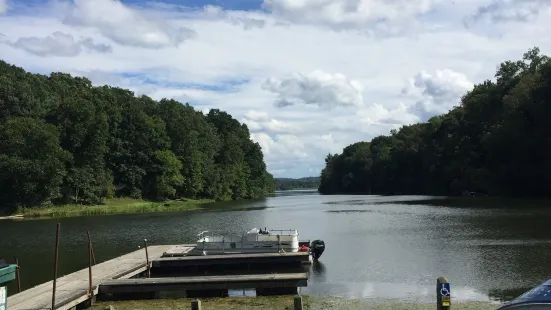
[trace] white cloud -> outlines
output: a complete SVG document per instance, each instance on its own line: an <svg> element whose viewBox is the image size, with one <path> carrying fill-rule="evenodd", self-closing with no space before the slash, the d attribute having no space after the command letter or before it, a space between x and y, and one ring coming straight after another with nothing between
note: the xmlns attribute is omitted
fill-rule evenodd
<svg viewBox="0 0 551 310"><path fill-rule="evenodd" d="M120 44L125 45L148 48L159 48L164 47L177 46L184 41L195 36L195 31L186 27L176 27L172 23L164 21L158 17L146 14L126 6L117 0L74 0L74 4L70 9L63 22L70 25L95 28L103 35Z"/></svg>
<svg viewBox="0 0 551 310"><path fill-rule="evenodd" d="M275 133L295 133L300 132L300 126L290 123L272 118L270 118L266 112L260 111L250 110L244 114L244 117L240 121L246 124L251 132L261 132L265 131Z"/></svg>
<svg viewBox="0 0 551 310"><path fill-rule="evenodd" d="M333 74L320 71L314 71L308 74L295 74L282 80L275 78L269 78L263 85L263 89L278 94L278 100L274 103L278 107L285 107L300 104L311 104L325 108L329 108L337 106L350 107L355 106L357 107L363 105L362 87L360 83L356 81L347 79L347 77L339 73Z"/></svg>
<svg viewBox="0 0 551 310"><path fill-rule="evenodd" d="M479 19L478 27L464 28L465 17L476 15L479 10L492 4L493 0L434 1L330 0L277 0L265 1L271 12L226 10L216 7L190 9L173 4L133 2L132 6L111 0L56 0L53 7L34 1L28 11L16 7L0 18L0 30L3 42L24 42L23 38L35 37L36 49L52 51L45 39L57 31L71 36L76 44L86 37L96 44L110 44L112 53L81 52L72 57L39 57L8 44L0 45L3 60L33 72L61 71L88 77L96 84L109 84L131 89L138 94L148 94L156 99L167 97L189 102L205 113L214 107L224 110L249 126L253 139L262 145L268 168L282 176L304 176L320 173L327 153L341 152L343 147L358 141L367 141L402 125L414 123L451 108L472 85L494 76L497 64L506 60L518 60L530 47L539 46L544 54L551 54L551 37L547 36L551 23L551 13L544 7L534 16L521 23L499 23L489 28ZM275 106L276 102L294 103L283 108ZM65 53L74 54L73 44L68 44ZM520 10L521 5L511 2L513 10Z"/></svg>
<svg viewBox="0 0 551 310"><path fill-rule="evenodd" d="M392 21L407 19L415 15L428 12L439 0L395 0L391 1L385 0L325 0L321 1L317 0L264 0L263 4L265 8L270 10L274 14L282 18L293 22L317 24L325 24L340 27L346 27L363 26L370 22L377 22L383 20L394 20Z"/></svg>
<svg viewBox="0 0 551 310"><path fill-rule="evenodd" d="M460 103L460 97L473 88L473 85L464 74L447 69L442 70L437 70L433 75L423 70L410 80L408 87L404 88L402 92L418 100L415 105L410 107L411 111L423 120L427 119L431 116L444 113Z"/></svg>
<svg viewBox="0 0 551 310"><path fill-rule="evenodd" d="M78 41L70 34L57 31L51 35L46 37L20 37L14 42L4 42L16 48L24 50L31 54L44 57L48 56L71 57L78 56L81 52L86 51L102 53L108 53L112 51L111 46L104 44L97 44L90 38L84 38Z"/></svg>
<svg viewBox="0 0 551 310"><path fill-rule="evenodd" d="M490 3L482 6L470 18L475 21L482 21L480 20L488 21L495 23L515 21L524 22L532 21L539 15L541 11L545 10L551 6L551 2L547 0L494 0Z"/></svg>
<svg viewBox="0 0 551 310"><path fill-rule="evenodd" d="M243 29L247 30L255 28L261 28L265 26L266 22L264 19L261 19L252 17L242 16L244 15L237 12L233 12L227 11L218 6L208 5L203 8L206 18L213 20L225 20L235 25L242 25Z"/></svg>

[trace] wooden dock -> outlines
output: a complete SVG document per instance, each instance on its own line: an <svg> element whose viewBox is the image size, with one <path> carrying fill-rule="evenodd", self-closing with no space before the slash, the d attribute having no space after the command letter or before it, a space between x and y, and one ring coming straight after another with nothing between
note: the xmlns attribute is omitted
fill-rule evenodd
<svg viewBox="0 0 551 310"><path fill-rule="evenodd" d="M98 299L103 294L107 295L119 293L157 293L165 291L181 290L191 294L210 291L227 292L228 289L253 288L257 289L257 294L276 294L296 292L297 288L307 286L308 272L283 270L290 265L298 267L312 262L308 252L232 254L191 256L186 256L194 250L194 245L159 245L148 246L149 266L146 263L145 249L140 249L119 257L92 266L92 291L90 295L89 269L86 268L56 279L55 310L76 309L76 306L87 302L99 294ZM8 297L9 310L30 310L51 309L53 280ZM236 272L239 266L247 266L248 274L216 274L216 269L230 270ZM277 271L251 273L255 266L269 266ZM149 267L153 278L131 278L143 274ZM184 272L180 278L174 275L191 266L191 271ZM209 270L206 274L203 269Z"/></svg>
<svg viewBox="0 0 551 310"><path fill-rule="evenodd" d="M146 265L145 250L141 249L105 262L97 264L92 267L92 286L94 295L98 294L98 285L108 280L129 278L145 271ZM87 268L58 278L56 282L56 292L55 309L59 309L63 310L73 308L89 299L88 293L89 287L89 271ZM34 287L17 294L8 297L9 310L22 310L51 309L53 280ZM149 260L161 257L164 252L173 247L172 245L166 245L162 246L148 246Z"/></svg>
<svg viewBox="0 0 551 310"><path fill-rule="evenodd" d="M286 273L284 274L235 275L225 276L176 277L158 278L124 279L110 280L99 285L99 294L141 293L150 293L172 291L205 290L215 290L246 289L253 288L257 289L270 288L307 287L308 273Z"/></svg>

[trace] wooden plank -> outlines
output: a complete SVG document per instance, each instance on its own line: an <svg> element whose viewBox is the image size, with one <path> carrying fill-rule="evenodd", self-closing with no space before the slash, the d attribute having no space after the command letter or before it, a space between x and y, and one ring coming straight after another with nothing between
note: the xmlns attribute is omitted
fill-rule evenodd
<svg viewBox="0 0 551 310"><path fill-rule="evenodd" d="M49 289L44 289L43 285L38 286L33 288L11 296L9 302L11 302L9 310L17 306L19 310L20 309L34 309L51 308L52 284L53 283L49 282ZM68 281L67 279L63 279L66 281L58 281L57 283L56 292L64 291L64 290L71 289L76 285L80 284L80 281ZM57 293L56 294L56 301L60 300Z"/></svg>
<svg viewBox="0 0 551 310"><path fill-rule="evenodd" d="M146 270L145 257L145 253L144 249L140 249L105 262L100 263L92 267L92 280L93 286L96 286L104 281L114 279L127 278ZM56 299L56 309L69 309L82 302L88 299L89 280L88 268L57 278ZM52 287L52 281L39 285L8 297L9 310L25 310L50 309L51 305ZM164 245L160 246L149 246L148 249L150 259L160 258L162 253L174 246L170 245ZM94 291L97 295L97 287Z"/></svg>
<svg viewBox="0 0 551 310"><path fill-rule="evenodd" d="M165 291L198 290L218 290L233 289L258 288L307 287L308 273L286 273L284 274L268 274L246 275L214 276L188 277L146 278L136 279L121 279L106 281L99 286L99 294L134 293L143 293Z"/></svg>

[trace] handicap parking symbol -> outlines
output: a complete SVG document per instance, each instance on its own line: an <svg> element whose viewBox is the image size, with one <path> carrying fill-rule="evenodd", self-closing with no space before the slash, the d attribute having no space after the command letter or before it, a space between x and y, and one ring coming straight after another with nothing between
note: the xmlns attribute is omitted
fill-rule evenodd
<svg viewBox="0 0 551 310"><path fill-rule="evenodd" d="M450 296L451 292L450 291L450 284L448 283L441 283L441 285L440 292L441 296Z"/></svg>

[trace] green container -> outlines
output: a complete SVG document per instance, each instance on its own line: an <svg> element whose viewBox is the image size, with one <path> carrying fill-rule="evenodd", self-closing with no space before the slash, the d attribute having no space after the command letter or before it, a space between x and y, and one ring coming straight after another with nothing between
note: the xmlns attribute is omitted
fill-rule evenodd
<svg viewBox="0 0 551 310"><path fill-rule="evenodd" d="M9 265L6 267L0 268L0 310L7 310L7 283L15 279L16 265Z"/></svg>
<svg viewBox="0 0 551 310"><path fill-rule="evenodd" d="M14 264L10 265L6 266L8 267L0 268L0 286L4 286L8 285L6 283L15 279L16 266L17 265Z"/></svg>

